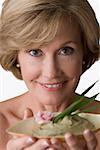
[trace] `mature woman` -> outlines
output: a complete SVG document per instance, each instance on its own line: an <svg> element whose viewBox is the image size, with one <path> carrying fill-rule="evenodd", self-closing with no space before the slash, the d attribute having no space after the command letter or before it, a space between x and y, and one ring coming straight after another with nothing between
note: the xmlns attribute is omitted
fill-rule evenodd
<svg viewBox="0 0 100 150"><path fill-rule="evenodd" d="M85 130L83 134L84 136L84 140L81 144L78 140L77 137L69 133L66 133L65 138L66 143L64 146L57 140L41 139L41 140L29 137L30 136L18 137L12 137L7 134L5 130L16 122L31 116L36 112L45 110L55 112L63 111L68 105L72 103L74 99L79 95L74 93L77 86L81 75L86 70L98 59L99 55L99 26L94 13L89 3L85 0L5 0L2 11L0 23L0 63L4 69L10 71L19 79L24 80L29 91L17 97L5 101L0 104L0 149L15 150L37 150L56 150L60 149L71 150L86 150L84 149L93 150L100 150L100 144L98 140L100 137L100 130L95 134L89 130ZM92 105L96 104L100 105L100 101L96 101L91 104ZM95 111L96 113L100 113L100 106Z"/></svg>

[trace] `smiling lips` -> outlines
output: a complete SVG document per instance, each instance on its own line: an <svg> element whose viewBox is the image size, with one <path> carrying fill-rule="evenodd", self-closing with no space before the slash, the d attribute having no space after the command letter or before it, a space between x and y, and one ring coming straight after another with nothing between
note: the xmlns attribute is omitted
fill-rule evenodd
<svg viewBox="0 0 100 150"><path fill-rule="evenodd" d="M66 82L66 81L63 82L50 84L46 83L42 83L38 82L39 84L40 85L44 88L49 91L56 91L62 88L63 88L63 87Z"/></svg>

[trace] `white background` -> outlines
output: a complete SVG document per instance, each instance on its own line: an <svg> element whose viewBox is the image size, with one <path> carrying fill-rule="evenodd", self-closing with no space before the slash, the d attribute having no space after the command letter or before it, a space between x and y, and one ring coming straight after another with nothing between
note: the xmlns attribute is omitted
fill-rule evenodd
<svg viewBox="0 0 100 150"><path fill-rule="evenodd" d="M10 98L18 95L23 93L23 92L27 91L27 89L23 81L17 80L12 74L12 73L4 71L0 65L0 101L3 101ZM80 94L88 87L93 83L98 80L99 80L99 81L94 87L94 88L86 95L90 97L91 96L99 92L100 92L100 64L100 60L98 61L88 70L83 74L79 83L79 85L76 90L76 92ZM100 6L100 0L89 0L89 1L91 5L95 11L97 18L100 24L100 12L99 14ZM3 0L0 0L0 11L2 7L2 4ZM96 99L100 100L100 94L98 95Z"/></svg>

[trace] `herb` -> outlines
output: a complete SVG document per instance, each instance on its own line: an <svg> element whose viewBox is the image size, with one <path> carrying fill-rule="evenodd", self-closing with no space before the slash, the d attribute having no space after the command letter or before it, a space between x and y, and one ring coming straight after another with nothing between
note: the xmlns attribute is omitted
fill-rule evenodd
<svg viewBox="0 0 100 150"><path fill-rule="evenodd" d="M84 100L84 95L94 86L96 82L87 89L80 95L79 99L78 99L70 105L62 112L53 118L53 123L57 123L60 119L61 121L65 116L69 116L74 112L76 111L77 113L78 109L79 109L84 107L89 104L93 102L99 93L90 98L91 99L85 98Z"/></svg>

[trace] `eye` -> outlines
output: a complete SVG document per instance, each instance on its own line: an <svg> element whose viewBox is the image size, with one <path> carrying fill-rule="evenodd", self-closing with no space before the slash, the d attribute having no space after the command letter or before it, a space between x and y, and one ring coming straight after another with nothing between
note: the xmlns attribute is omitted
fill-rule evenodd
<svg viewBox="0 0 100 150"><path fill-rule="evenodd" d="M64 56L73 54L74 52L74 48L70 47L63 47L65 48L61 48L59 51L59 55L64 55Z"/></svg>
<svg viewBox="0 0 100 150"><path fill-rule="evenodd" d="M29 53L31 56L38 57L42 55L42 51L38 49L33 49L29 51Z"/></svg>

